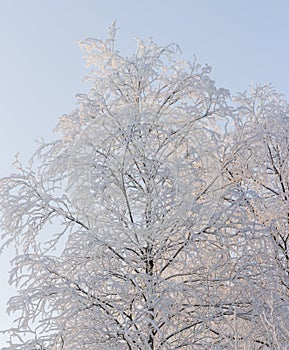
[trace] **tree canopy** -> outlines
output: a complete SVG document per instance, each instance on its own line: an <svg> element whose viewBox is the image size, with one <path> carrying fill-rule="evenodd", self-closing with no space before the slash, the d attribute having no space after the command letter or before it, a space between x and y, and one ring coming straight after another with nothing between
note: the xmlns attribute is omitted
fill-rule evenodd
<svg viewBox="0 0 289 350"><path fill-rule="evenodd" d="M231 97L228 90L217 87L210 77L211 67L182 59L178 46L160 47L151 40L138 40L135 52L129 57L123 57L115 47L116 28L112 25L107 40L88 39L79 44L92 71L88 76L92 87L88 93L78 95L78 109L60 117L55 141L41 144L27 167L16 161L17 172L0 181L1 227L3 246L10 244L16 248L10 279L19 292L9 300L8 311L16 314L15 327L9 330L10 340L6 350L82 349L156 350L191 349L284 349L289 343L288 319L289 315L289 213L288 152L289 110L287 102L269 85L257 85L248 92Z"/></svg>

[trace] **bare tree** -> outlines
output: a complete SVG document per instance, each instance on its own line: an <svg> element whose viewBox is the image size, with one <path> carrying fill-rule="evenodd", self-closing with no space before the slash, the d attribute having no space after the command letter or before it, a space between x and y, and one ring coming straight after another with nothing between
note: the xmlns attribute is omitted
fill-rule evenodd
<svg viewBox="0 0 289 350"><path fill-rule="evenodd" d="M92 86L90 93L78 95L79 109L61 117L57 129L60 135L58 140L40 146L27 169L17 162L18 172L1 180L0 192L1 222L4 244L13 244L17 248L10 280L18 289L18 294L9 301L8 310L17 314L15 327L9 330L10 343L6 349L101 349L262 349L284 348L289 335L280 336L279 313L275 313L280 278L275 240L253 206L251 199L254 189L239 180L238 173L244 164L240 160L249 146L242 131L237 143L232 140L238 127L239 115L227 106L228 90L217 88L209 76L210 68L178 58L178 46L160 47L150 40L138 41L135 53L130 57L122 57L115 47L115 26L112 26L107 40L88 39L80 44L93 71L89 76ZM236 130L228 124L235 122Z"/></svg>

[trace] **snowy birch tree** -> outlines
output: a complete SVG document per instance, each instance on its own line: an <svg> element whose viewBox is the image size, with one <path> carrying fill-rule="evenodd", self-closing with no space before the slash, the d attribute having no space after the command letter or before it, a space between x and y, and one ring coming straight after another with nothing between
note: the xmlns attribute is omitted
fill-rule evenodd
<svg viewBox="0 0 289 350"><path fill-rule="evenodd" d="M243 182L239 179L241 169L256 169L261 160L251 168L242 158L249 149L247 135L240 131L239 115L227 106L228 90L217 88L210 78L210 67L180 59L178 46L159 47L152 40L138 41L135 53L125 58L115 49L115 26L112 26L107 40L88 39L80 44L93 71L89 75L92 87L88 94L78 94L79 109L60 118L57 128L59 138L52 142L41 144L27 168L16 162L18 172L0 181L1 228L4 245L12 244L17 248L9 281L19 290L9 301L8 312L16 312L15 327L9 330L10 337L9 350L80 349L145 349L149 350L176 349L283 349L288 340L283 318L288 314L288 306L281 295L288 293L286 255L286 220L274 225L259 214L251 202L264 192L248 184L257 183L249 172ZM270 190L276 191L282 203L287 203L287 195L274 187ZM235 132L231 124L241 133L237 140Z"/></svg>
<svg viewBox="0 0 289 350"><path fill-rule="evenodd" d="M252 87L250 93L239 94L236 98L238 119L237 127L234 133L235 138L236 158L230 164L228 172L230 180L236 183L239 192L243 194L244 200L243 205L259 224L262 229L257 235L262 235L265 246L255 247L255 253L259 256L258 261L266 273L258 283L260 287L260 296L263 319L267 329L270 348L279 349L287 348L289 336L288 322L289 310L289 206L288 198L289 192L289 105L279 93L269 84ZM265 309L270 310L269 315Z"/></svg>

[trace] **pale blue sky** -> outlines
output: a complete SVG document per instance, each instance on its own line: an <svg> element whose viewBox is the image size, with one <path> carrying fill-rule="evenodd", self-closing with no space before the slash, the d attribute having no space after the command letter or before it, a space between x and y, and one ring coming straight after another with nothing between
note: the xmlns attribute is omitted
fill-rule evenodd
<svg viewBox="0 0 289 350"><path fill-rule="evenodd" d="M148 0L144 1L128 0L0 0L0 164L0 177L6 176L12 171L11 164L16 153L20 152L21 158L25 161L29 158L36 146L35 140L40 138L51 139L51 131L56 124L58 116L75 108L75 94L87 90L87 86L81 82L85 74L84 63L75 42L88 37L104 37L110 24L116 19L120 29L118 33L118 49L125 54L129 54L134 48L134 37L146 38L151 36L160 44L164 45L175 42L181 46L185 58L191 58L195 53L200 63L207 63L213 67L212 77L216 80L217 85L229 88L233 93L247 89L251 82L272 82L275 87L289 99L289 0ZM0 329L7 325L4 308L4 304L9 294L7 278L9 253L0 258L0 311ZM0 349L4 345L0 337Z"/></svg>

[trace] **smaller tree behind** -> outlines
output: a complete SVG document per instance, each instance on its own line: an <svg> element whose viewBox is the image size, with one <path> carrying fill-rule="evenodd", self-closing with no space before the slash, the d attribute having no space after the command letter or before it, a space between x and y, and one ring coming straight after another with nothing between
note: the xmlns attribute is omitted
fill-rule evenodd
<svg viewBox="0 0 289 350"><path fill-rule="evenodd" d="M271 339L275 339L274 348L282 348L281 344L287 344L289 336L287 323L289 310L289 237L288 233L289 217L289 208L288 204L289 186L288 181L289 171L289 144L288 140L289 130L289 107L283 96L277 92L270 84L252 86L250 93L239 94L236 98L238 122L234 134L233 149L239 149L235 152L236 158L230 163L229 179L238 185L239 191L243 194L248 212L253 216L260 226L266 245L259 247L259 257L258 262L267 272L263 279L259 281L261 292L264 285L263 294L261 298L263 307L272 312L263 312L264 322ZM268 282L267 277L275 275L274 281Z"/></svg>

